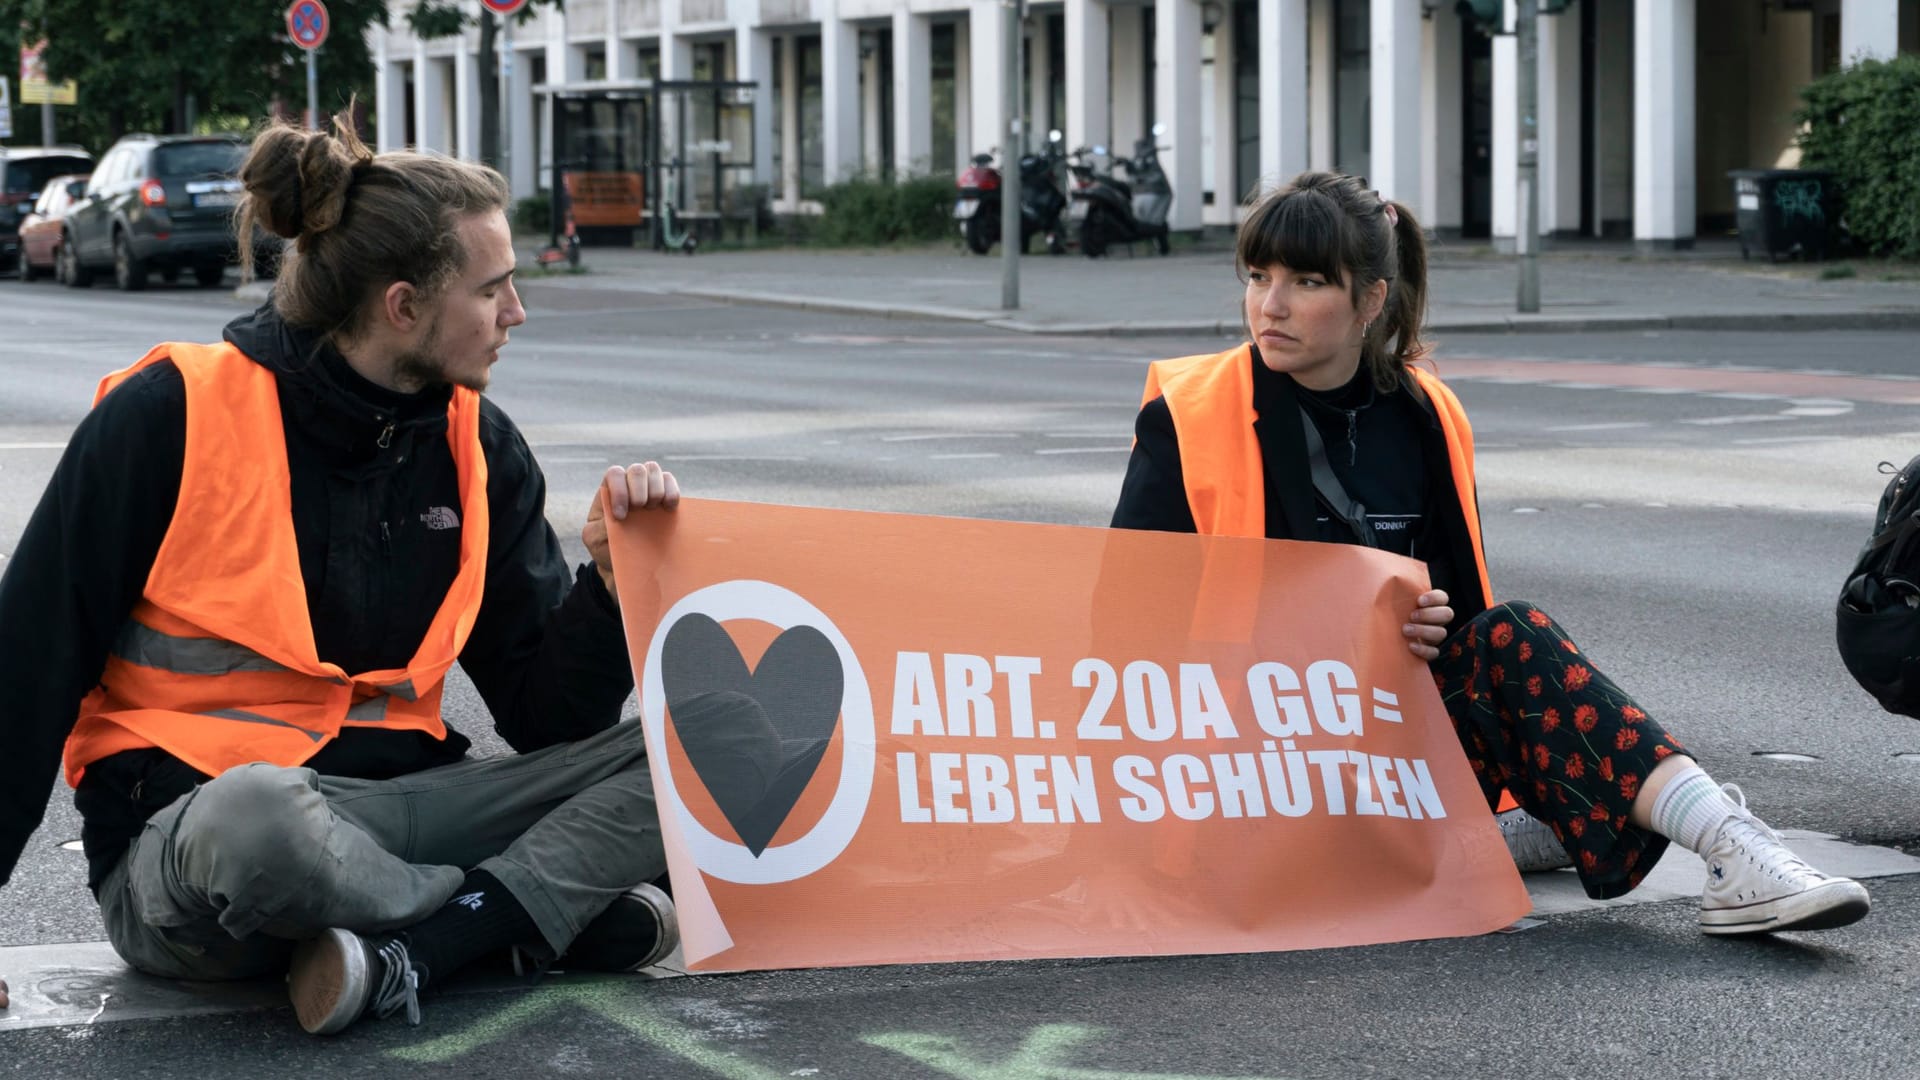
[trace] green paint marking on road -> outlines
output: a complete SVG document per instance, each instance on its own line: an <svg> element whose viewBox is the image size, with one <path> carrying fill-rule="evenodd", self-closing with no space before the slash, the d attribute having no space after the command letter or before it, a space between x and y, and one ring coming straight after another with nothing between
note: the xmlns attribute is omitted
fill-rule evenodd
<svg viewBox="0 0 1920 1080"><path fill-rule="evenodd" d="M527 993L521 1000L469 1024L466 1028L417 1045L389 1050L390 1056L418 1064L438 1064L458 1058L511 1035L553 1011L569 1005L578 1005L636 1034L654 1046L727 1080L784 1080L786 1075L707 1045L699 1034L662 1015L623 981L604 981L574 985L544 987Z"/></svg>
<svg viewBox="0 0 1920 1080"><path fill-rule="evenodd" d="M573 987L556 987L530 992L507 1007L476 1020L465 1029L418 1044L389 1051L390 1056L417 1063L428 1064L444 1062L463 1055L510 1034L532 1020L572 999Z"/></svg>
<svg viewBox="0 0 1920 1080"><path fill-rule="evenodd" d="M695 1032L658 1012L651 1003L634 999L630 996L620 1001L613 984L601 984L593 987L582 987L581 1000L604 1016L658 1047L728 1080L784 1080L786 1074L720 1050L708 1044Z"/></svg>
<svg viewBox="0 0 1920 1080"><path fill-rule="evenodd" d="M960 1048L955 1038L933 1034L901 1033L865 1036L863 1042L900 1054L960 1080L1275 1080L1268 1077L1230 1077L1213 1075L1119 1071L1068 1065L1059 1060L1078 1046L1106 1034L1099 1028L1068 1024L1054 1024L1036 1027L1013 1055L998 1064L974 1058Z"/></svg>

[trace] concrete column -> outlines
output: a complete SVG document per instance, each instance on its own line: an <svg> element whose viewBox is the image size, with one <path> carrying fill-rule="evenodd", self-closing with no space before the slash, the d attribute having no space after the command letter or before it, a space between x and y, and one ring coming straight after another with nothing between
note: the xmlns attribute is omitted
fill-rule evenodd
<svg viewBox="0 0 1920 1080"><path fill-rule="evenodd" d="M511 186L516 195L532 194L538 187L539 156L534 137L535 100L532 91L530 50L514 49L507 98L503 105L508 119L511 144Z"/></svg>
<svg viewBox="0 0 1920 1080"><path fill-rule="evenodd" d="M1896 55L1900 24L1900 0L1841 0L1841 56L1843 65L1850 65L1862 59L1890 60Z"/></svg>
<svg viewBox="0 0 1920 1080"><path fill-rule="evenodd" d="M662 81L692 79L693 71L691 43L680 33L682 9L681 0L657 0L660 13L658 79ZM609 0L610 4L618 0Z"/></svg>
<svg viewBox="0 0 1920 1080"><path fill-rule="evenodd" d="M1612 0L1597 21L1594 60L1593 168L1594 236L1628 235L1633 206L1634 101L1632 5L1621 0Z"/></svg>
<svg viewBox="0 0 1920 1080"><path fill-rule="evenodd" d="M750 22L736 23L735 34L736 79L756 83L753 116L753 184L772 184L773 117L775 109L779 107L772 92L773 78L773 40L770 34L759 29Z"/></svg>
<svg viewBox="0 0 1920 1080"><path fill-rule="evenodd" d="M1580 220L1580 140L1583 128L1581 113L1580 16L1577 6L1557 15L1539 17L1539 160L1540 228L1542 235L1577 233Z"/></svg>
<svg viewBox="0 0 1920 1080"><path fill-rule="evenodd" d="M480 73L476 54L468 50L463 35L459 42L460 47L453 57L456 126L453 149L457 156L465 160L479 160L480 110Z"/></svg>
<svg viewBox="0 0 1920 1080"><path fill-rule="evenodd" d="M387 45L383 35L375 59L376 151L383 152L404 148L406 129L404 113L407 60L388 54Z"/></svg>
<svg viewBox="0 0 1920 1080"><path fill-rule="evenodd" d="M1417 207L1422 222L1431 229L1456 232L1463 224L1464 175L1462 117L1462 22L1450 8L1442 7L1423 23L1422 104L1422 191Z"/></svg>
<svg viewBox="0 0 1920 1080"><path fill-rule="evenodd" d="M1053 78L1051 51L1051 21L1048 15L1030 12L1029 23L1031 31L1026 43L1030 81L1026 97L1028 148L1039 149L1044 147L1048 131L1057 126L1057 118L1052 115L1051 83Z"/></svg>
<svg viewBox="0 0 1920 1080"><path fill-rule="evenodd" d="M822 106L823 180L829 184L844 180L858 172L861 161L860 145L859 36L857 26L834 13L828 15L821 24L822 48Z"/></svg>
<svg viewBox="0 0 1920 1080"><path fill-rule="evenodd" d="M1238 142L1234 64L1236 41L1234 23L1229 12L1213 28L1211 77L1201 89L1208 115L1207 129L1210 136L1210 155L1205 167L1210 174L1208 188L1213 194L1212 204L1205 208L1205 224L1234 224L1237 220L1237 210L1243 195L1237 173L1237 154Z"/></svg>
<svg viewBox="0 0 1920 1080"><path fill-rule="evenodd" d="M995 147L1005 152L1002 115L1002 8L998 0L973 0L969 9L969 48L972 154L984 153Z"/></svg>
<svg viewBox="0 0 1920 1080"><path fill-rule="evenodd" d="M1635 0L1635 167L1634 232L1636 244L1644 249L1663 250L1692 247L1696 224L1695 195L1695 0Z"/></svg>
<svg viewBox="0 0 1920 1080"><path fill-rule="evenodd" d="M423 43L416 47L415 70L415 129L419 149L445 153L449 151L449 124L452 102L448 100L446 75L443 62L430 58Z"/></svg>
<svg viewBox="0 0 1920 1080"><path fill-rule="evenodd" d="M782 36L779 51L782 74L783 94L778 106L782 111L782 175L780 179L781 198L790 209L800 202L802 170L800 132L800 69L797 37L790 33Z"/></svg>
<svg viewBox="0 0 1920 1080"><path fill-rule="evenodd" d="M900 177L927 172L931 160L931 24L925 16L915 15L904 5L895 9L892 20L895 174Z"/></svg>
<svg viewBox="0 0 1920 1080"><path fill-rule="evenodd" d="M1334 0L1310 0L1308 7L1308 49L1309 169L1330 170L1334 168L1336 140L1335 117L1336 58L1335 54L1336 20Z"/></svg>
<svg viewBox="0 0 1920 1080"><path fill-rule="evenodd" d="M1168 225L1175 230L1189 230L1201 227L1203 205L1199 66L1201 22L1198 0L1157 0L1155 7L1155 122L1164 126L1164 133L1157 137L1160 145L1172 147L1160 156L1173 190L1173 203Z"/></svg>
<svg viewBox="0 0 1920 1080"><path fill-rule="evenodd" d="M1309 139L1312 97L1309 87L1309 0L1258 0L1258 40L1260 169L1263 185L1278 186L1310 167ZM1331 135L1330 117L1325 127Z"/></svg>
<svg viewBox="0 0 1920 1080"><path fill-rule="evenodd" d="M1108 145L1117 153L1130 153L1131 143L1146 131L1144 89L1146 82L1146 64L1151 60L1145 54L1143 13L1139 7L1122 7L1111 20L1110 49L1110 119Z"/></svg>
<svg viewBox="0 0 1920 1080"><path fill-rule="evenodd" d="M881 55L874 37L855 31L860 87L859 99L860 167L866 175L877 176L882 170L882 126L885 122L881 81Z"/></svg>
<svg viewBox="0 0 1920 1080"><path fill-rule="evenodd" d="M1066 102L1065 135L1069 148L1106 143L1110 136L1109 78L1111 25L1108 6L1098 0L1065 0Z"/></svg>
<svg viewBox="0 0 1920 1080"><path fill-rule="evenodd" d="M1383 197L1417 203L1421 195L1420 159L1421 151L1421 13L1420 0L1371 0L1371 54L1370 83L1371 97L1370 180Z"/></svg>
<svg viewBox="0 0 1920 1080"><path fill-rule="evenodd" d="M633 69L637 62L637 55L630 56L631 51L627 43L620 36L617 14L618 0L607 0L608 9L606 34L603 46L606 58L607 80L620 81L638 78L638 73Z"/></svg>

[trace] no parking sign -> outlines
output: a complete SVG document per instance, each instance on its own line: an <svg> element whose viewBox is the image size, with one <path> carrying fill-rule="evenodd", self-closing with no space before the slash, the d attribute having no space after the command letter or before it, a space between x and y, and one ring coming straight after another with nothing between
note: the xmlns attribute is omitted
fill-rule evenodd
<svg viewBox="0 0 1920 1080"><path fill-rule="evenodd" d="M311 51L320 47L327 38L330 27L329 13L321 0L296 0L286 11L286 21L290 39L300 48Z"/></svg>

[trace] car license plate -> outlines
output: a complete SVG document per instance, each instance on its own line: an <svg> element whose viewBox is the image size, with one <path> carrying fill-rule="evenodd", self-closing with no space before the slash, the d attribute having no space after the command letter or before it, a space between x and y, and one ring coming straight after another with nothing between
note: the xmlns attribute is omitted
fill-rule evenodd
<svg viewBox="0 0 1920 1080"><path fill-rule="evenodd" d="M978 211L979 200L958 200L955 205L953 213L954 218L960 220L970 219Z"/></svg>
<svg viewBox="0 0 1920 1080"><path fill-rule="evenodd" d="M1090 204L1087 200L1077 199L1071 202L1069 210L1069 219L1077 221L1086 219L1090 209Z"/></svg>
<svg viewBox="0 0 1920 1080"><path fill-rule="evenodd" d="M209 192L193 195L193 205L197 208L228 208L237 206L241 195L236 192Z"/></svg>

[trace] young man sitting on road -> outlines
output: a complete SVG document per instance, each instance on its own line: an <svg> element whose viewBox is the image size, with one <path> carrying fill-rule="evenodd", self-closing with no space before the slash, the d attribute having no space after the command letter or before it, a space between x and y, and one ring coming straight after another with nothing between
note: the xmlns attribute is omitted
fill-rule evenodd
<svg viewBox="0 0 1920 1080"><path fill-rule="evenodd" d="M240 235L258 225L290 241L272 304L227 326L221 345L164 344L104 382L92 413L79 425L0 582L0 711L10 751L0 758L0 885L6 882L44 811L57 758L75 788L90 876L112 946L136 969L175 979L235 979L288 971L298 1020L311 1033L335 1033L366 1013L419 1015L418 993L482 954L514 947L577 967L632 969L658 962L678 941L671 900L656 886L665 864L640 725L616 723L633 681L617 608L604 516L677 505L676 481L653 463L609 470L582 534L593 563L571 574L544 514L545 479L513 422L481 394L511 328L522 323L502 178L490 169L437 156L369 153L342 118L330 134L277 126L258 137L244 166ZM468 740L441 721L445 673L458 660L517 755L467 761Z"/></svg>

